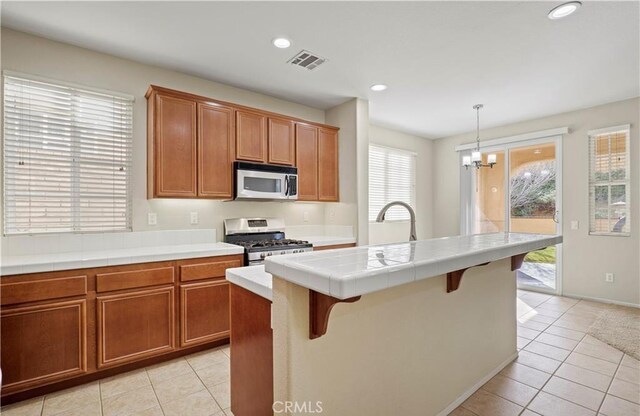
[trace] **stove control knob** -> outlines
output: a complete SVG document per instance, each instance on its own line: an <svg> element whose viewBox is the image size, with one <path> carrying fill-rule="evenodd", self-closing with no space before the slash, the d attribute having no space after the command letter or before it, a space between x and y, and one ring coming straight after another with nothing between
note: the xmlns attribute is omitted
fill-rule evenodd
<svg viewBox="0 0 640 416"><path fill-rule="evenodd" d="M265 253L261 253L260 256L261 259L264 259L265 257Z"/></svg>

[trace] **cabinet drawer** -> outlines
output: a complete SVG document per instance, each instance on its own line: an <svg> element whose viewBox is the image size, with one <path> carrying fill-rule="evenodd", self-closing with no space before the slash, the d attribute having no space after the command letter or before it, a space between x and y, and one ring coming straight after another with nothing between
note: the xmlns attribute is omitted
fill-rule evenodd
<svg viewBox="0 0 640 416"><path fill-rule="evenodd" d="M61 278L10 283L1 285L1 306L30 302L68 297L86 295L87 291L87 275L73 276Z"/></svg>
<svg viewBox="0 0 640 416"><path fill-rule="evenodd" d="M188 265L180 265L180 281L190 281L220 277L224 277L227 268L241 267L243 264L242 260L238 259L231 260L217 261Z"/></svg>
<svg viewBox="0 0 640 416"><path fill-rule="evenodd" d="M160 268L115 272L96 275L96 292L102 292L153 286L174 283L174 267L162 267Z"/></svg>

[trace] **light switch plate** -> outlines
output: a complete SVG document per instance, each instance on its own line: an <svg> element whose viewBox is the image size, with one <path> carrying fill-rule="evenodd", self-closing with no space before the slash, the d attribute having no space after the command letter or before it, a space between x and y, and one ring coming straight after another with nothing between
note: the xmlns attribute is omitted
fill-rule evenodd
<svg viewBox="0 0 640 416"><path fill-rule="evenodd" d="M157 214L155 213L148 213L148 225L157 225Z"/></svg>
<svg viewBox="0 0 640 416"><path fill-rule="evenodd" d="M579 221L575 220L572 220L571 223L571 230L578 230L579 228Z"/></svg>
<svg viewBox="0 0 640 416"><path fill-rule="evenodd" d="M197 225L199 221L198 212L191 212L190 215L190 224L193 225Z"/></svg>
<svg viewBox="0 0 640 416"><path fill-rule="evenodd" d="M304 211L303 214L303 220L304 222L308 222L309 220L309 213L308 211Z"/></svg>
<svg viewBox="0 0 640 416"><path fill-rule="evenodd" d="M614 282L614 273L605 273L605 282L612 283Z"/></svg>

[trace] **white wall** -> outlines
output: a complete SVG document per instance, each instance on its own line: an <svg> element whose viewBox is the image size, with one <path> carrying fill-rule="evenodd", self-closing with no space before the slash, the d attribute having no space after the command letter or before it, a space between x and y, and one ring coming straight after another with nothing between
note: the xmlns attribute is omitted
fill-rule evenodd
<svg viewBox="0 0 640 416"><path fill-rule="evenodd" d="M154 84L317 122L325 122L324 111L245 90L160 68L131 61L15 31L2 27L1 48L2 69L10 70L130 94L135 97L134 113L133 156L133 230L160 229L218 228L218 238L222 238L222 222L224 218L243 216L280 216L285 218L288 224L303 224L303 212L309 212L309 224L323 224L325 203L300 203L227 202L202 200L174 200L164 199L146 200L146 102L144 95L150 84ZM147 216L148 212L156 212L158 216L158 225L154 227L147 226ZM189 225L189 214L192 210L199 212L200 224L196 226Z"/></svg>
<svg viewBox="0 0 640 416"><path fill-rule="evenodd" d="M433 183L432 166L432 141L424 138L373 125L370 125L369 130L370 143L416 152L416 205L414 209L416 213L416 230L418 239L426 239L432 237L432 202L433 192L432 187ZM369 243L374 244L407 241L409 237L410 229L409 221L397 222L369 223Z"/></svg>
<svg viewBox="0 0 640 416"><path fill-rule="evenodd" d="M635 98L591 108L508 125L481 131L481 136L484 140L553 128L568 126L571 132L562 138L563 172L563 290L565 294L604 299L640 305L640 266L637 261L640 254L640 148L639 138L640 116L640 99ZM631 237L590 236L588 232L589 222L589 198L588 181L589 167L587 134L588 130L631 123ZM459 194L460 172L458 156L454 149L456 145L472 142L475 136L471 133L435 140L433 145L434 179L434 210L433 215L434 237L459 234ZM605 272L615 272L615 283L604 283ZM580 230L570 230L571 220L579 220Z"/></svg>
<svg viewBox="0 0 640 416"><path fill-rule="evenodd" d="M368 102L360 99L354 99L326 111L326 122L340 128L339 152L339 180L340 202L328 204L325 210L325 223L339 225L354 225L358 244L363 245L368 244L368 233L366 211L361 208L368 206Z"/></svg>

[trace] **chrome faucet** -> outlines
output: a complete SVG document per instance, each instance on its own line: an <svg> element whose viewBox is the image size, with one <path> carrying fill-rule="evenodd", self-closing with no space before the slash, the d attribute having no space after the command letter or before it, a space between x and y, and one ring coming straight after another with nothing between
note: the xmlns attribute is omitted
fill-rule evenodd
<svg viewBox="0 0 640 416"><path fill-rule="evenodd" d="M417 240L416 230L415 225L415 213L412 207L408 204L404 202L400 201L394 201L385 205L381 210L376 218L376 222L380 223L384 221L386 212L393 206L399 205L405 207L408 211L410 215L410 234L409 241L413 241Z"/></svg>

